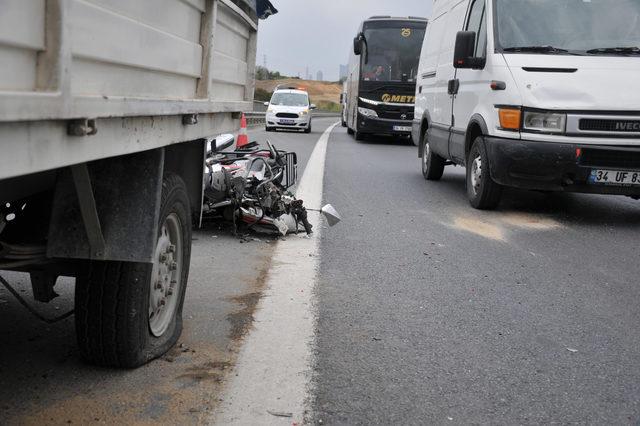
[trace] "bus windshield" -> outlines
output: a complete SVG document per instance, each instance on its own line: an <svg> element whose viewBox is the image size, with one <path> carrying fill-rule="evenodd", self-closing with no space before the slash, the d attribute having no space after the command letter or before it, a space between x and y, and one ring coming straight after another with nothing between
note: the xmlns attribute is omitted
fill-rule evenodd
<svg viewBox="0 0 640 426"><path fill-rule="evenodd" d="M507 52L530 52L544 54L572 53L577 54L614 54L635 55L640 49L640 1L636 0L496 0L496 6L498 47Z"/></svg>
<svg viewBox="0 0 640 426"><path fill-rule="evenodd" d="M425 33L426 23L412 22L383 21L379 22L369 22L365 24L364 33L366 40L366 53L361 55L362 65L361 79L365 81L404 82L415 82L422 43Z"/></svg>

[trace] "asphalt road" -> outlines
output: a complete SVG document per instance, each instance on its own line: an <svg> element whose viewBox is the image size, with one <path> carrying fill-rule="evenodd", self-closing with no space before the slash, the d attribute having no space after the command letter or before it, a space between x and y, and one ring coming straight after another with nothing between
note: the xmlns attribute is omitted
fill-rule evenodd
<svg viewBox="0 0 640 426"><path fill-rule="evenodd" d="M311 315L318 318L313 358L310 421L325 424L515 424L554 423L634 424L640 420L639 242L640 202L614 197L508 191L497 212L473 211L465 199L463 169L448 167L441 182L426 182L421 176L415 147L401 141L381 138L357 143L338 126L328 141L323 198L337 207L344 219L339 226L321 231L320 265ZM0 288L0 424L194 424L210 422L215 409L226 398L225 387L261 301L276 244L264 237L242 244L218 223L210 223L195 232L191 274L185 305L185 329L178 347L162 358L134 371L96 369L79 361L72 319L46 326L34 319ZM250 139L270 139L277 147L298 152L300 177L319 136L335 119L316 119L312 135L250 129ZM51 317L72 308L73 280L62 280L57 289L61 296L49 305L35 304ZM23 275L2 273L27 296L31 290ZM275 416L272 420L290 424L290 419Z"/></svg>
<svg viewBox="0 0 640 426"><path fill-rule="evenodd" d="M184 309L184 330L178 346L164 357L136 370L119 370L101 369L86 365L80 359L76 344L73 317L52 325L44 324L25 311L4 288L0 286L0 424L139 424L195 424L208 422L211 412L224 396L221 392L226 377L234 365L237 351L252 323L254 310L261 296L275 243L269 236L253 235L257 240L242 243L219 223L206 222L204 228L194 231L191 268ZM249 129L250 139L262 142L268 138L279 148L298 152L300 176L320 134L334 119L317 120L312 134L284 132L266 133L261 128ZM25 274L1 272L4 277L43 314L53 317L73 309L74 280L61 278L55 289L61 295L50 304L33 303L28 278Z"/></svg>
<svg viewBox="0 0 640 426"><path fill-rule="evenodd" d="M618 197L507 191L498 211L489 212L474 211L465 199L464 169L448 167L441 182L426 182L421 175L415 147L381 139L357 143L339 126L333 133L327 152L324 197L338 207L345 218L340 232L328 232L322 237L320 279L317 285L318 326L315 373L314 420L326 424L536 424L545 423L636 424L640 418L640 267L638 245L640 238L640 202Z"/></svg>

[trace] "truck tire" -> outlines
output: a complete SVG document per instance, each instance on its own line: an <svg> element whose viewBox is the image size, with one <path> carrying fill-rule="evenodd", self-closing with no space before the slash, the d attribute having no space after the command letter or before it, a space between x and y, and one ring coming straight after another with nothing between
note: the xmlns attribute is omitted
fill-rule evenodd
<svg viewBox="0 0 640 426"><path fill-rule="evenodd" d="M485 146L483 137L479 136L475 140L469 153L466 168L466 181L467 193L470 204L476 209L485 210L491 210L496 208L499 204L502 192L502 186L493 181L490 175L489 161Z"/></svg>
<svg viewBox="0 0 640 426"><path fill-rule="evenodd" d="M75 317L77 338L82 357L92 364L111 367L136 368L164 354L177 342L182 330L182 311L189 270L191 250L191 236L190 205L185 185L181 178L175 175L168 175L163 179L158 238L153 264L112 261L90 261L87 272L77 279L75 294Z"/></svg>
<svg viewBox="0 0 640 426"><path fill-rule="evenodd" d="M421 161L422 171L423 176L426 180L439 181L443 175L445 164L445 159L433 152L428 141L427 134L423 135L423 153Z"/></svg>

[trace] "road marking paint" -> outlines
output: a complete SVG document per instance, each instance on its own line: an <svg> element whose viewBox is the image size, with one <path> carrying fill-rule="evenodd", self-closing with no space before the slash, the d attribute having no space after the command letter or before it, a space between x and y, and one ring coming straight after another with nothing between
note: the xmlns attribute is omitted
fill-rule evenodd
<svg viewBox="0 0 640 426"><path fill-rule="evenodd" d="M279 243L272 258L272 267L267 278L265 293L255 315L254 328L248 335L240 351L235 370L232 374L219 409L211 420L213 424L254 425L281 425L304 422L309 413L312 390L313 351L315 344L316 309L313 294L319 266L319 245L322 222L318 213L309 212L309 220L314 226L314 233L308 238L300 236L289 236L286 242ZM331 132L339 122L329 127L317 141L297 190L297 195L309 208L319 208L322 202L324 170L327 145ZM291 419L275 416L269 413L292 413Z"/></svg>

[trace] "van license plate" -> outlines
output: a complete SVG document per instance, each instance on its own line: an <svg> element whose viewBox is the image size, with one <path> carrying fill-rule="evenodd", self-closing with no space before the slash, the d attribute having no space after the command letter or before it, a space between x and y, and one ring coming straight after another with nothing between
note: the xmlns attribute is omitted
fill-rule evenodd
<svg viewBox="0 0 640 426"><path fill-rule="evenodd" d="M412 131L412 127L408 126L393 126L393 130L395 131L406 132L410 132Z"/></svg>
<svg viewBox="0 0 640 426"><path fill-rule="evenodd" d="M588 179L589 184L613 185L624 186L640 186L640 171L621 171L598 169L593 169Z"/></svg>
<svg viewBox="0 0 640 426"><path fill-rule="evenodd" d="M280 120L280 124L290 125L295 124L295 121L293 120Z"/></svg>

